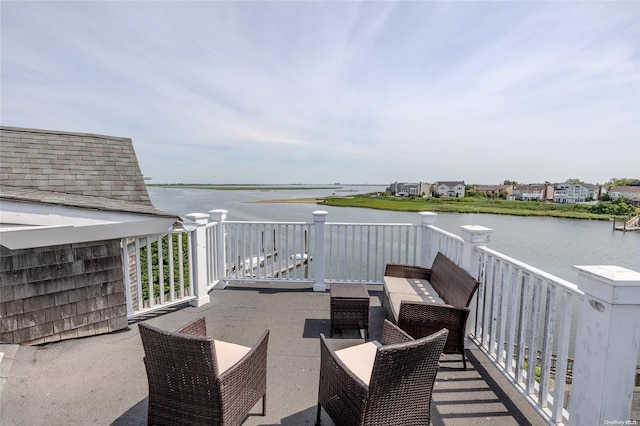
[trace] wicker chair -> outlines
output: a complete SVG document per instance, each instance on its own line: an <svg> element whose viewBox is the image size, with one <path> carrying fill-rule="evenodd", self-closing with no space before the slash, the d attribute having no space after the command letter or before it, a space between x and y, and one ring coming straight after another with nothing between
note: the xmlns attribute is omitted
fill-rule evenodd
<svg viewBox="0 0 640 426"><path fill-rule="evenodd" d="M321 360L319 390L316 425L320 426L322 406L336 425L429 425L431 416L431 398L440 356L447 338L448 331L443 329L432 335L415 340L389 321L385 320L381 342L370 342L336 351L331 350L328 346L324 335L320 334L321 350Z"/></svg>
<svg viewBox="0 0 640 426"><path fill-rule="evenodd" d="M245 421L250 411L262 397L262 415L266 414L266 384L268 329L263 334L253 348L215 340L207 336L204 316L173 332L168 332L145 323L139 323L139 329L145 353L144 360L149 384L148 425L198 425L205 424L228 425L240 425Z"/></svg>

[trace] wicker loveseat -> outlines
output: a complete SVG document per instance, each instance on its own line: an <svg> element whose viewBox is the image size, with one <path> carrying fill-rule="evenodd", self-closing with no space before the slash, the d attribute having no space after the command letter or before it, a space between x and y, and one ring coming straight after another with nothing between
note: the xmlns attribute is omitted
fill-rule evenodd
<svg viewBox="0 0 640 426"><path fill-rule="evenodd" d="M469 314L469 304L479 284L474 278L439 251L430 269L412 265L386 264L384 281L383 304L390 319L414 338L420 338L434 333L443 328L447 328L450 332L443 352L461 354L464 367L466 370L466 360L464 354L464 342L466 322Z"/></svg>

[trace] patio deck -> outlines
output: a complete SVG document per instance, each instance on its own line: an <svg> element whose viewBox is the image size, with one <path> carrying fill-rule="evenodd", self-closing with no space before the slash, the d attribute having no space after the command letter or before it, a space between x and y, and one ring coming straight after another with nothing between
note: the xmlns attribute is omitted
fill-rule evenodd
<svg viewBox="0 0 640 426"><path fill-rule="evenodd" d="M6 379L0 379L0 425L146 425L147 384L143 361L143 352L137 325L133 322L127 331L36 346L22 346L14 353L8 348L1 370ZM315 421L319 367L319 332L329 336L329 292L320 293L292 284L281 284L266 288L253 287L249 284L240 284L211 292L211 303L199 308L187 306L147 319L153 325L172 330L201 315L205 315L210 335L220 339L252 346L266 327L271 329L268 356L267 416L249 416L244 425L313 425ZM463 371L459 355L443 355L433 398L432 425L537 425L546 424L543 420L478 350L468 350L468 371ZM379 288L370 287L371 302L370 339L379 339L384 317ZM342 336L336 332L330 342L338 347L345 347L364 341L353 331ZM333 424L323 411L323 425Z"/></svg>

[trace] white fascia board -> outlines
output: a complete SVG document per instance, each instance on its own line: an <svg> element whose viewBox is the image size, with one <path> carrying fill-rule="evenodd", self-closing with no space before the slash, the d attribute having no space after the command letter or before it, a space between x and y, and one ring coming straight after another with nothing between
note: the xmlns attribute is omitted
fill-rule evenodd
<svg viewBox="0 0 640 426"><path fill-rule="evenodd" d="M0 212L0 244L10 249L20 249L105 240L117 239L129 237L164 233L172 227L177 218L83 209L71 208L60 206L48 206L26 203L3 202Z"/></svg>

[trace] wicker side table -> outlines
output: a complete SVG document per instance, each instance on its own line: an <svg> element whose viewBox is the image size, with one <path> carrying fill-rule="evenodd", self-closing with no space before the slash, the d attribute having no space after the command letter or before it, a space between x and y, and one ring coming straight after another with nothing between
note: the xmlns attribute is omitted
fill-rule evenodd
<svg viewBox="0 0 640 426"><path fill-rule="evenodd" d="M331 283L330 288L331 326L331 337L334 329L358 329L356 330L364 329L367 340L369 336L369 294L364 283Z"/></svg>

